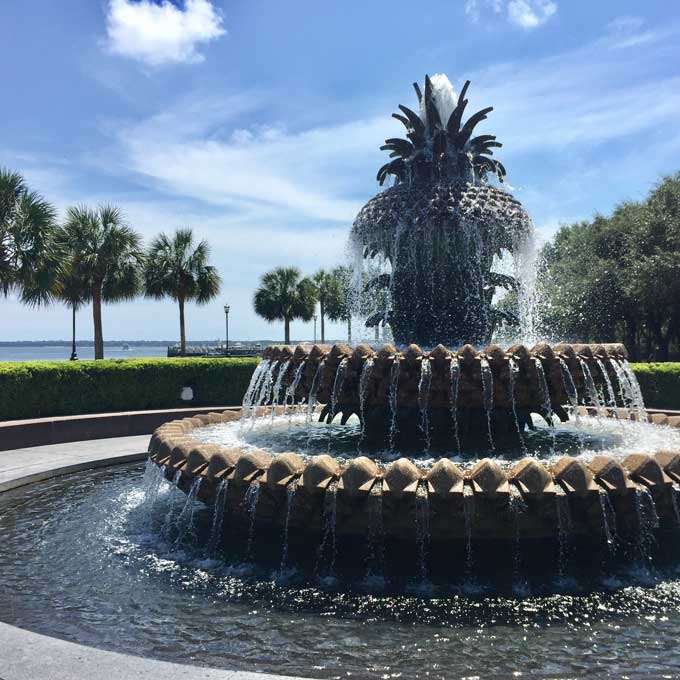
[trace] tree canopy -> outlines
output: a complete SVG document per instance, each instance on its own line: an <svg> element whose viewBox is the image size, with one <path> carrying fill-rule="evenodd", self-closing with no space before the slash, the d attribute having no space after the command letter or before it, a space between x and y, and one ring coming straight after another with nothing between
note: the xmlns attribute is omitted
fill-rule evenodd
<svg viewBox="0 0 680 680"><path fill-rule="evenodd" d="M644 201L622 203L608 216L597 215L595 219L561 227L553 242L544 247L546 273L541 279L542 316L545 332L552 336L571 340L596 341L624 340L633 357L667 359L672 344L680 342L680 173L662 180Z"/></svg>

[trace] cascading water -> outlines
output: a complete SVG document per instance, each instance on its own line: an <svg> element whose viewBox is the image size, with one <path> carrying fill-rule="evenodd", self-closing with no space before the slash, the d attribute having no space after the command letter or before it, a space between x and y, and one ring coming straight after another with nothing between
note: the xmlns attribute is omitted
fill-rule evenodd
<svg viewBox="0 0 680 680"><path fill-rule="evenodd" d="M330 577L334 577L335 571L335 564L337 555L336 534L337 508L337 488L338 482L334 479L329 484L325 492L324 499L322 523L322 537L317 554L317 559L315 567L315 575L321 576L321 565L325 562L327 566L323 573Z"/></svg>
<svg viewBox="0 0 680 680"><path fill-rule="evenodd" d="M182 497L174 491L177 489L181 476L181 470L177 470L174 474L172 482L171 492L171 499L161 530L161 536L166 539L169 538L171 532L174 525L174 517Z"/></svg>
<svg viewBox="0 0 680 680"><path fill-rule="evenodd" d="M153 463L152 459L148 459L145 466L144 479L144 503L148 510L149 515L152 513L158 499L161 487L165 477L166 465L160 466Z"/></svg>
<svg viewBox="0 0 680 680"><path fill-rule="evenodd" d="M317 405L317 395L322 373L325 366L325 359L320 361L311 384L308 400L306 419L308 426L311 422Z"/></svg>
<svg viewBox="0 0 680 680"><path fill-rule="evenodd" d="M396 436L398 429L397 419L398 395L398 387L400 372L400 362L398 358L395 358L390 371L389 402L390 408L389 443L390 450L394 450Z"/></svg>
<svg viewBox="0 0 680 680"><path fill-rule="evenodd" d="M365 409L367 393L369 384L374 368L374 358L368 358L363 365L360 377L359 388L360 417L361 421L361 439L359 443L364 440L366 426Z"/></svg>
<svg viewBox="0 0 680 680"><path fill-rule="evenodd" d="M421 417L420 421L420 425L425 441L425 450L430 450L429 413L429 406L431 382L431 367L430 363L427 359L423 359L421 363L421 373L418 388L418 403Z"/></svg>
<svg viewBox="0 0 680 680"><path fill-rule="evenodd" d="M331 402L330 419L332 420L336 414L338 402L338 398L341 393L349 360L347 358L343 358L337 368L332 389Z"/></svg>
<svg viewBox="0 0 680 680"><path fill-rule="evenodd" d="M196 504L197 497L203 478L199 476L193 480L183 508L178 517L175 523L177 534L173 546L176 549L193 531L193 524L197 502Z"/></svg>
<svg viewBox="0 0 680 680"><path fill-rule="evenodd" d="M522 580L521 531L522 520L528 510L527 505L518 488L514 485L510 485L509 502L509 509L512 517L513 537L512 571L513 589L521 591L526 590L526 584Z"/></svg>
<svg viewBox="0 0 680 680"><path fill-rule="evenodd" d="M250 428L254 427L259 407L266 404L271 400L272 396L274 382L273 377L276 370L280 363L279 361L273 361L268 365L264 371L257 390L255 398L250 409Z"/></svg>
<svg viewBox="0 0 680 680"><path fill-rule="evenodd" d="M570 541L570 535L572 527L572 520L568 497L561 487L557 486L555 495L557 526L558 549L558 563L557 567L558 578L562 579L566 576L568 564Z"/></svg>
<svg viewBox="0 0 680 680"><path fill-rule="evenodd" d="M652 558L652 550L655 543L654 531L659 525L659 520L654 500L649 490L645 487L637 486L635 492L635 507L638 523L638 528L636 538L636 548L639 556L644 564L648 564Z"/></svg>
<svg viewBox="0 0 680 680"><path fill-rule="evenodd" d="M244 496L243 503L243 507L248 517L249 526L246 550L246 559L250 560L252 557L252 550L254 541L256 524L256 515L260 489L260 483L251 483L248 488Z"/></svg>
<svg viewBox="0 0 680 680"><path fill-rule="evenodd" d="M293 507L296 492L298 488L298 481L296 478L286 486L286 507L283 538L282 552L279 571L279 575L283 575L287 569L288 563L289 541L289 527L291 514Z"/></svg>
<svg viewBox="0 0 680 680"><path fill-rule="evenodd" d="M229 483L229 479L223 479L218 483L213 510L213 518L208 546L208 555L214 555L221 541L224 521L225 506L227 497Z"/></svg>
<svg viewBox="0 0 680 680"><path fill-rule="evenodd" d="M538 357L534 357L534 362L536 369L538 380L539 392L541 396L542 408L546 419L552 426L553 420L553 411L549 389L544 369L541 361Z"/></svg>
<svg viewBox="0 0 680 680"><path fill-rule="evenodd" d="M482 383L484 408L486 416L489 445L491 450L495 450L492 428L492 418L494 405L493 382L493 375L488 361L485 357L481 357L480 360Z"/></svg>
<svg viewBox="0 0 680 680"><path fill-rule="evenodd" d="M578 392L572 375L566 362L561 357L559 360L562 376L562 382L566 393L568 397L577 426L579 422L578 403Z"/></svg>
<svg viewBox="0 0 680 680"><path fill-rule="evenodd" d="M460 453L461 449L458 421L458 400L460 380L460 367L458 359L452 356L450 364L450 406L454 437L458 453Z"/></svg>
<svg viewBox="0 0 680 680"><path fill-rule="evenodd" d="M579 361L586 387L586 391L588 398L593 406L596 408L598 414L602 414L603 410L603 405L591 373L590 369L585 361L579 357Z"/></svg>
<svg viewBox="0 0 680 680"><path fill-rule="evenodd" d="M296 400L295 396L303 374L307 361L303 360L296 369L293 379L285 391L284 402L284 414L288 414L290 419L292 418L294 405Z"/></svg>
<svg viewBox="0 0 680 680"><path fill-rule="evenodd" d="M630 395L631 407L637 415L638 419L642 421L646 420L646 410L642 393L639 383L628 361L624 359L620 364L617 360L612 360L614 366L619 368L622 374L623 382L628 385L628 394Z"/></svg>
<svg viewBox="0 0 680 680"><path fill-rule="evenodd" d="M278 372L276 380L272 391L271 404L271 419L274 419L276 412L276 407L279 403L280 396L283 380L287 373L291 363L291 360L286 360L281 366ZM284 403L285 401L285 395L284 397Z"/></svg>
<svg viewBox="0 0 680 680"><path fill-rule="evenodd" d="M508 388L511 405L511 409L515 426L523 453L528 455L528 450L525 443L517 412L515 390L516 377L518 373L519 368L515 360L511 356L508 360L509 364L509 368L508 377L509 381Z"/></svg>
<svg viewBox="0 0 680 680"><path fill-rule="evenodd" d="M607 405L612 409L611 412L614 417L618 418L618 413L615 394L613 388L609 375L601 359L597 358L596 361L598 368L603 376L605 388L605 400Z"/></svg>
<svg viewBox="0 0 680 680"><path fill-rule="evenodd" d="M429 498L427 486L425 482L421 481L417 487L415 498L415 507L416 539L418 551L420 580L424 582L428 577L428 555L430 539L430 515Z"/></svg>
<svg viewBox="0 0 680 680"><path fill-rule="evenodd" d="M466 484L463 488L463 505L464 523L465 545L465 565L464 572L467 579L473 577L474 567L472 539L472 531L475 513L475 503L474 494L472 488Z"/></svg>
<svg viewBox="0 0 680 680"><path fill-rule="evenodd" d="M245 420L250 417L253 409L253 405L255 397L258 393L265 375L271 364L270 360L266 359L259 363L253 373L248 387L245 393L242 403L241 420Z"/></svg>
<svg viewBox="0 0 680 680"><path fill-rule="evenodd" d="M610 555L614 555L616 551L618 542L616 519L616 514L608 493L601 489L598 493L602 519L602 531L603 537Z"/></svg>
<svg viewBox="0 0 680 680"><path fill-rule="evenodd" d="M381 480L376 480L371 489L368 498L367 550L366 569L366 579L382 578L384 571L384 535L383 512L382 484Z"/></svg>

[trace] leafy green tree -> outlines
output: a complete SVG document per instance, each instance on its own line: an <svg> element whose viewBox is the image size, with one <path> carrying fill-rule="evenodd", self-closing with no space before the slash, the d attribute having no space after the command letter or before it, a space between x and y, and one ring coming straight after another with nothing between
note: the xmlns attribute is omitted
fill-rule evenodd
<svg viewBox="0 0 680 680"><path fill-rule="evenodd" d="M350 290L351 288L351 272L348 267L338 266L331 270L328 274L326 306L326 312L329 319L333 321L345 321L347 324L348 344L352 342L352 311Z"/></svg>
<svg viewBox="0 0 680 680"><path fill-rule="evenodd" d="M6 296L13 290L17 290L23 302L32 305L47 304L53 297L60 261L60 256L55 237L56 225L56 211L42 196L29 190L23 177L18 173L0 168L0 294Z"/></svg>
<svg viewBox="0 0 680 680"><path fill-rule="evenodd" d="M158 299L169 297L177 302L179 309L181 354L186 354L185 306L187 301L194 301L200 305L205 304L215 298L220 291L221 279L215 267L209 265L210 249L206 240L195 244L192 229L178 229L171 238L162 232L152 243L146 257L144 269L144 286L146 296Z"/></svg>
<svg viewBox="0 0 680 680"><path fill-rule="evenodd" d="M94 210L80 205L68 209L64 229L64 237L69 249L68 256L72 266L86 285L93 309L95 359L103 359L102 304L132 299L140 292L140 272L144 259L139 235L126 225L119 208L103 204Z"/></svg>
<svg viewBox="0 0 680 680"><path fill-rule="evenodd" d="M544 250L547 266L546 275L541 277L544 305L543 316L547 326L566 339L604 341L623 340L634 359L643 356L664 360L669 357L671 344L680 340L680 173L663 179L644 202L627 202L618 206L609 217L597 216L592 220L562 227L554 239Z"/></svg>
<svg viewBox="0 0 680 680"><path fill-rule="evenodd" d="M313 281L307 277L302 277L300 270L295 267L278 267L264 274L261 279L260 285L255 292L253 300L255 312L269 322L278 321L284 321L285 343L290 343L290 322L295 319L310 321L314 315L316 303L316 287Z"/></svg>

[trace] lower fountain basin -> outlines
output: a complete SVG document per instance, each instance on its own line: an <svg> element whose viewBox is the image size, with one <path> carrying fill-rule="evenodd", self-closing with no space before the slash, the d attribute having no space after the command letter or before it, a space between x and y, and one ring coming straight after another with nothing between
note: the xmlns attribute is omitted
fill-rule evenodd
<svg viewBox="0 0 680 680"><path fill-rule="evenodd" d="M179 542L163 537L161 529L172 507L176 516L186 506L186 496L164 481L154 502L139 464L75 474L0 495L0 570L0 620L31 630L108 649L184 663L322 678L342 676L371 679L397 674L410 678L455 677L468 675L542 677L548 673L572 676L630 674L636 668L653 677L674 672L680 663L680 582L676 567L654 567L640 563L615 565L604 574L597 564L579 564L568 559L561 577L553 567L542 572L530 568L533 551L520 544L517 572L505 581L482 569L481 553L473 552L475 574L451 579L449 583L423 585L419 580L388 582L362 574L346 580L307 576L292 567L285 575L279 574L282 534L269 550L277 555L275 568L245 563L243 541L210 556L204 538L212 531L212 509L196 502L192 528ZM465 555L449 554L451 565L465 561Z"/></svg>

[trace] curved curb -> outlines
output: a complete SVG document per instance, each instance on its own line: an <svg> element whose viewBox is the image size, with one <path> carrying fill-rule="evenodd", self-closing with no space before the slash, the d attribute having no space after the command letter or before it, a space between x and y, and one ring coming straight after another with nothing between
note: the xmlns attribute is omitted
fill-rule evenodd
<svg viewBox="0 0 680 680"><path fill-rule="evenodd" d="M107 413L99 413L49 417L22 420L0 421L0 451L71 442L148 434L155 428L170 420L208 412L226 407L216 406L195 407Z"/></svg>

